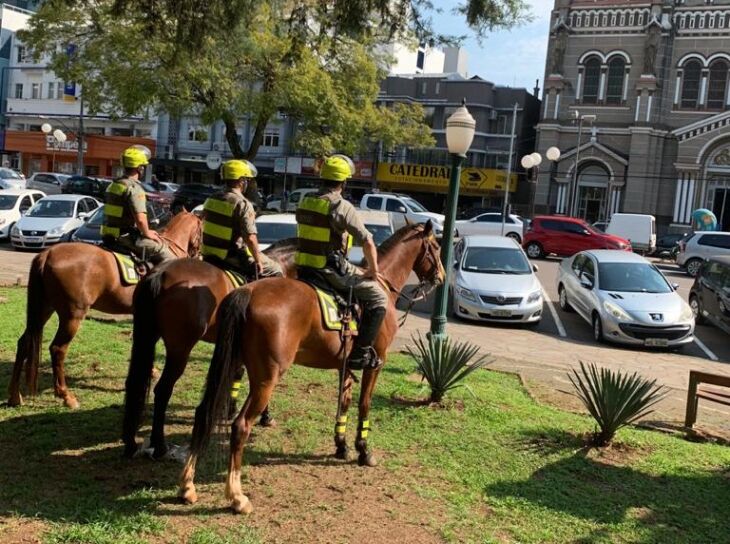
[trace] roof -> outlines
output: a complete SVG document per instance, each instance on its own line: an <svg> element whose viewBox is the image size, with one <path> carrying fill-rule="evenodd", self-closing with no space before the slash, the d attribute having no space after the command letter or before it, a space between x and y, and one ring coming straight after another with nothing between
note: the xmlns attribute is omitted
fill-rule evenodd
<svg viewBox="0 0 730 544"><path fill-rule="evenodd" d="M54 195L51 195L44 197L49 200L70 201L77 201L83 198L90 198L96 201L96 199L92 197L87 195L69 194L58 194Z"/></svg>
<svg viewBox="0 0 730 544"><path fill-rule="evenodd" d="M463 237L467 246L470 247L483 247L506 248L516 249L520 247L513 239L505 236L487 235L468 235Z"/></svg>
<svg viewBox="0 0 730 544"><path fill-rule="evenodd" d="M537 220L564 220L574 222L579 222L583 224L584 220L579 218L561 215L538 215L533 218L533 222Z"/></svg>
<svg viewBox="0 0 730 544"><path fill-rule="evenodd" d="M582 252L592 256L600 263L635 263L650 264L644 257L632 252L621 250L590 250Z"/></svg>
<svg viewBox="0 0 730 544"><path fill-rule="evenodd" d="M267 223L288 223L292 224L296 223L295 215L292 213L278 213L276 214L269 214L261 215L256 218L256 222Z"/></svg>
<svg viewBox="0 0 730 544"><path fill-rule="evenodd" d="M356 210L363 222L370 225L382 225L386 226L391 224L390 219L390 214L386 212L370 210ZM267 214L257 217L256 221L263 223L285 223L292 224L296 223L296 218L294 213L278 213L276 214Z"/></svg>
<svg viewBox="0 0 730 544"><path fill-rule="evenodd" d="M0 191L0 196L4 195L17 196L29 194L35 194L40 193L46 195L43 191L36 189L4 189Z"/></svg>

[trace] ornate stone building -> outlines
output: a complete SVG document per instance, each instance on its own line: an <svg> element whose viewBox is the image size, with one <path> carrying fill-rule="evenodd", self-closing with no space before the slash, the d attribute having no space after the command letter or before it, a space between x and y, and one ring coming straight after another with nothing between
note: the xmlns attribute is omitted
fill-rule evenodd
<svg viewBox="0 0 730 544"><path fill-rule="evenodd" d="M726 231L730 226L730 0L654 0L650 1L557 0L552 14L541 121L538 127L538 150L544 153L549 146L557 146L563 151L560 161L540 173L536 194L537 210L552 213L571 213L592 221L607 219L614 211L655 214L661 228L687 229L692 209L704 206L714 211Z"/></svg>

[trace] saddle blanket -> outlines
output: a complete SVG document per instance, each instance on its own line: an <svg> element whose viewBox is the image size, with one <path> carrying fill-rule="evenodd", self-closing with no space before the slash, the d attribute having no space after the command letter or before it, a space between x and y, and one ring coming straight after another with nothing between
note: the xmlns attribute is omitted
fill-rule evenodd
<svg viewBox="0 0 730 544"><path fill-rule="evenodd" d="M140 279L140 276L136 268L134 260L130 256L116 252L112 252L118 264L121 282L125 285L134 285L138 283Z"/></svg>
<svg viewBox="0 0 730 544"><path fill-rule="evenodd" d="M245 276L233 270L224 267L223 271L232 283L235 289L241 287L247 283Z"/></svg>
<svg viewBox="0 0 730 544"><path fill-rule="evenodd" d="M341 317L340 308L332 295L316 287L314 288L318 298L324 325L327 330L341 331L343 326ZM349 327L351 331L357 331L357 323L355 319L352 319L349 323Z"/></svg>

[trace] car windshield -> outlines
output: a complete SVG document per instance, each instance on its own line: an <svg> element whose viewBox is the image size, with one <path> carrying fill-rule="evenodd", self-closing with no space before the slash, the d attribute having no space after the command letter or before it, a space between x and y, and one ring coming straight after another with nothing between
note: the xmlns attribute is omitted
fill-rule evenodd
<svg viewBox="0 0 730 544"><path fill-rule="evenodd" d="M140 184L146 192L157 192L157 190L150 184L145 182L141 182Z"/></svg>
<svg viewBox="0 0 730 544"><path fill-rule="evenodd" d="M603 263L598 266L599 274L599 289L605 291L653 293L670 293L672 289L662 274L653 265L646 263Z"/></svg>
<svg viewBox="0 0 730 544"><path fill-rule="evenodd" d="M0 195L0 210L9 210L14 208L16 202L19 197L15 195Z"/></svg>
<svg viewBox="0 0 730 544"><path fill-rule="evenodd" d="M425 212L427 211L421 204L411 198L405 197L401 197L403 201L407 204L411 211L418 213Z"/></svg>
<svg viewBox="0 0 730 544"><path fill-rule="evenodd" d="M12 170L6 169L0 169L0 178L5 179L22 179L19 174L18 174Z"/></svg>
<svg viewBox="0 0 730 544"><path fill-rule="evenodd" d="M42 199L26 214L31 217L73 217L74 203L75 202L69 201Z"/></svg>
<svg viewBox="0 0 730 544"><path fill-rule="evenodd" d="M104 214L104 210L102 206L90 217L86 224L96 226L101 226L104 220L105 215Z"/></svg>
<svg viewBox="0 0 730 544"><path fill-rule="evenodd" d="M463 270L470 272L501 274L531 274L531 268L529 263L520 249L484 247L473 247L467 249L463 264Z"/></svg>
<svg viewBox="0 0 730 544"><path fill-rule="evenodd" d="M259 243L270 244L289 238L293 238L297 236L297 229L295 223L283 223L262 222L257 223L258 239Z"/></svg>

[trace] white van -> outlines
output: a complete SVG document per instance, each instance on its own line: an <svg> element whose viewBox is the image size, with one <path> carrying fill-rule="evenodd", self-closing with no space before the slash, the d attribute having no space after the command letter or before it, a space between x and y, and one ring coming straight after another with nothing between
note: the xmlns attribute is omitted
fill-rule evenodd
<svg viewBox="0 0 730 544"><path fill-rule="evenodd" d="M360 209L399 213L413 223L424 223L430 220L433 222L435 236L441 236L443 231L444 215L428 211L418 202L411 197L406 195L391 193L368 193L363 196L360 203Z"/></svg>
<svg viewBox="0 0 730 544"><path fill-rule="evenodd" d="M614 235L630 240L633 250L651 254L656 248L656 229L655 218L653 215L622 213L614 213L611 217L610 221L605 231L609 234Z"/></svg>

